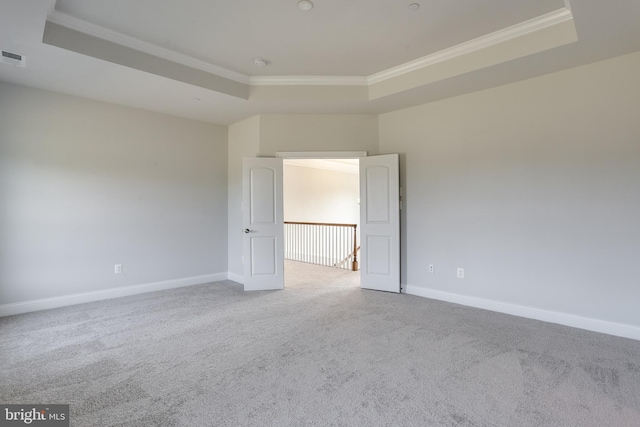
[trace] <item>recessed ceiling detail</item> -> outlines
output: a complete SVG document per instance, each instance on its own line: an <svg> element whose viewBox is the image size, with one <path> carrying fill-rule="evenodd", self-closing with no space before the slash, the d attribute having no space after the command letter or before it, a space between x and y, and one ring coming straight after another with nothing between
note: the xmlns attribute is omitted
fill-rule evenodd
<svg viewBox="0 0 640 427"><path fill-rule="evenodd" d="M433 0L422 5L419 13L409 13L407 6L417 0L405 3L394 0L322 0L310 12L302 13L296 6L298 0L286 1L244 0L240 2L217 0L187 0L180 2L172 0L56 0L54 11L77 19L244 75L261 76L299 75L314 76L368 76L462 43L566 7L564 0ZM266 57L273 62L269 67L258 71L245 58Z"/></svg>
<svg viewBox="0 0 640 427"><path fill-rule="evenodd" d="M58 47L198 86L245 99L249 99L251 86L367 86L369 100L375 99L446 79L482 68L574 42L577 38L572 14L568 9L562 8L460 44L368 76L252 76L240 74L179 54L85 22L56 11L51 13L45 27L43 42ZM253 61L256 69L264 69L270 62L257 56ZM272 92L272 97L278 95Z"/></svg>
<svg viewBox="0 0 640 427"><path fill-rule="evenodd" d="M45 25L43 36L43 43L58 47L92 57L156 75L247 100L249 96L249 89L248 85L223 77L217 74L208 72L157 56L90 35L47 21Z"/></svg>
<svg viewBox="0 0 640 427"><path fill-rule="evenodd" d="M70 15L53 10L47 17L47 24L52 23L65 28L77 31L79 33L107 41L161 58L223 77L241 83L248 83L248 79L247 75L235 72L230 70L176 51L159 46L124 34L83 20ZM64 46L57 46L64 48Z"/></svg>
<svg viewBox="0 0 640 427"><path fill-rule="evenodd" d="M260 114L379 114L532 78L634 52L640 51L640 1L622 0L614 3L595 0L579 0L569 5L569 0L431 0L412 13L408 7L414 0L405 3L394 0L322 0L310 13L301 12L296 1L268 2L261 0L226 2L222 0L109 0L3 0L0 15L1 49L30 59L27 69L0 64L0 82L33 87L188 118L227 125ZM268 67L256 67L253 58L268 59Z"/></svg>

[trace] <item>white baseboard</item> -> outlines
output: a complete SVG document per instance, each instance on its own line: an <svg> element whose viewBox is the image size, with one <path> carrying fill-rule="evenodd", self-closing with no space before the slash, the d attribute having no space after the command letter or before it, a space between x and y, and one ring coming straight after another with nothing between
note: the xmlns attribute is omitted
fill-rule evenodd
<svg viewBox="0 0 640 427"><path fill-rule="evenodd" d="M227 274L227 279L235 282L244 285L244 276L240 274L229 272Z"/></svg>
<svg viewBox="0 0 640 427"><path fill-rule="evenodd" d="M0 305L0 317L67 306L90 302L127 296L162 290L171 289L225 280L227 279L227 273L225 272L183 278L144 284L107 289L96 291L27 301L16 303Z"/></svg>
<svg viewBox="0 0 640 427"><path fill-rule="evenodd" d="M632 339L640 340L640 327L578 316L570 314L514 304L485 299L440 291L414 285L406 285L406 293L412 295L474 307L507 314L588 330Z"/></svg>

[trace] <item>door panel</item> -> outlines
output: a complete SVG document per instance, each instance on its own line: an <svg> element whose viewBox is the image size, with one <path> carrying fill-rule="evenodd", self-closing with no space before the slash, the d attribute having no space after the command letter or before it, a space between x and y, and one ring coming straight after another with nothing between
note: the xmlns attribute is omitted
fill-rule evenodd
<svg viewBox="0 0 640 427"><path fill-rule="evenodd" d="M276 203L276 173L274 169L262 167L252 167L250 170L250 181L251 185L250 192L250 212L251 224L271 224L275 222L276 210L274 203Z"/></svg>
<svg viewBox="0 0 640 427"><path fill-rule="evenodd" d="M389 211L389 168L382 166L369 166L366 171L367 190L366 205L366 213L369 224L378 223L382 224L390 222Z"/></svg>
<svg viewBox="0 0 640 427"><path fill-rule="evenodd" d="M276 243L276 239L270 236L264 237L250 237L251 253L251 276L273 275L277 274L277 261L275 256L275 252L277 247Z"/></svg>
<svg viewBox="0 0 640 427"><path fill-rule="evenodd" d="M243 244L244 286L246 291L253 290L284 289L284 260L283 199L282 195L283 179L282 159L274 158L245 158L243 162L243 231Z"/></svg>
<svg viewBox="0 0 640 427"><path fill-rule="evenodd" d="M399 203L399 167L397 154L384 155L360 158L361 227L361 288L400 293L400 226Z"/></svg>
<svg viewBox="0 0 640 427"><path fill-rule="evenodd" d="M367 249L366 253L367 257L367 262L365 262L366 274L370 275L387 276L390 274L391 270L391 242L389 236L375 236L367 235L366 242Z"/></svg>

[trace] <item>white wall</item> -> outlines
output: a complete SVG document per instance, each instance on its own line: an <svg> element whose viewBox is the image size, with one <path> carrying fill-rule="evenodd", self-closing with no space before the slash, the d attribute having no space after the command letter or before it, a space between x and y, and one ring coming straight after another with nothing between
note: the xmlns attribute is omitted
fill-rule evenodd
<svg viewBox="0 0 640 427"><path fill-rule="evenodd" d="M294 165L284 164L284 213L285 221L338 223L349 224L359 224L359 175L351 173L313 168Z"/></svg>
<svg viewBox="0 0 640 427"><path fill-rule="evenodd" d="M241 278L241 157L272 156L278 151L366 151L370 154L400 152L401 180L404 191L402 278L418 293L439 297L450 295L462 302L493 301L507 306L544 310L640 328L640 289L635 269L640 251L640 121L637 116L640 109L640 52L522 82L382 115L265 115L246 120L227 128L48 92L0 83L0 305L5 304L229 271ZM455 267L465 267L466 279L455 279ZM124 274L113 275L113 264L123 263ZM425 272L428 263L436 264L435 275Z"/></svg>
<svg viewBox="0 0 640 427"><path fill-rule="evenodd" d="M367 151L369 155L377 154L378 148L378 119L376 115L326 115L278 114L261 115L260 132L260 156L272 157L278 152L315 151Z"/></svg>
<svg viewBox="0 0 640 427"><path fill-rule="evenodd" d="M359 225L359 174L290 164L285 161L283 192L285 221L349 224ZM340 262L353 251L353 228L334 228L320 227L324 231L333 230L339 234L303 233L299 226L285 226L285 258L330 265ZM309 245L297 245L293 242L302 237ZM319 227L303 227L303 230L319 231ZM299 162L313 164L314 160L296 160ZM334 247L333 253L322 249L327 247L327 242L329 247ZM356 229L356 240L360 230ZM292 231L289 236L287 230Z"/></svg>
<svg viewBox="0 0 640 427"><path fill-rule="evenodd" d="M227 272L227 129L223 127L4 83L0 85L0 305L72 294L97 291ZM115 263L123 264L124 274L114 275Z"/></svg>
<svg viewBox="0 0 640 427"><path fill-rule="evenodd" d="M634 54L480 92L379 116L381 152L400 152L402 164L401 181L406 193L403 220L403 281L423 295L457 294L475 302L474 298L533 308L640 327L640 283L636 267L640 257L640 87L640 53ZM465 267L465 279L455 278L455 267ZM434 263L436 274L427 274L427 264Z"/></svg>

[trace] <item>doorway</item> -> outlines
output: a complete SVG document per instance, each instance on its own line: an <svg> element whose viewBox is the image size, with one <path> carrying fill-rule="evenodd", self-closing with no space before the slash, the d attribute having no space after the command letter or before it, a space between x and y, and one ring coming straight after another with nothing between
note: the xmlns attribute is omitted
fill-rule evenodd
<svg viewBox="0 0 640 427"><path fill-rule="evenodd" d="M400 293L400 214L399 167L398 154L388 154L371 156L357 155L330 156L325 153L303 153L298 158L359 158L360 192L360 283L362 288L396 293ZM284 289L284 230L283 197L283 158L296 157L279 155L275 158L243 158L243 200L242 204L243 230L243 263L245 291Z"/></svg>
<svg viewBox="0 0 640 427"><path fill-rule="evenodd" d="M326 286L338 286L342 283L346 286L360 286L359 258L360 193L359 158L333 158L329 159L285 158L283 162L283 176L285 277L285 287L308 285L317 287L320 282L326 282ZM325 280L317 280L323 276Z"/></svg>

